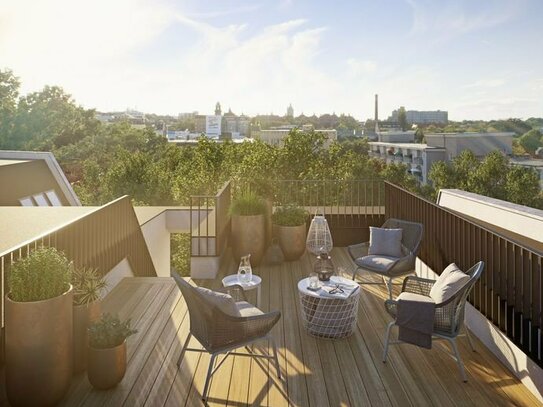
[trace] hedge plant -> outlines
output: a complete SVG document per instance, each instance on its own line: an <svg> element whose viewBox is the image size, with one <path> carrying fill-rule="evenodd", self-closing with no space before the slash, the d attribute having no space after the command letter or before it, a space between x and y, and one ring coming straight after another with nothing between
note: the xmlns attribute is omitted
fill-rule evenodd
<svg viewBox="0 0 543 407"><path fill-rule="evenodd" d="M305 224L308 216L308 212L304 209L296 205L292 204L287 206L278 207L275 211L272 216L272 222L277 225L282 226L299 226Z"/></svg>
<svg viewBox="0 0 543 407"><path fill-rule="evenodd" d="M52 247L42 247L30 252L28 256L17 261L11 268L8 279L10 299L17 302L28 302L45 300L59 296L66 292L69 288L72 272L72 266L70 262L63 253Z"/></svg>

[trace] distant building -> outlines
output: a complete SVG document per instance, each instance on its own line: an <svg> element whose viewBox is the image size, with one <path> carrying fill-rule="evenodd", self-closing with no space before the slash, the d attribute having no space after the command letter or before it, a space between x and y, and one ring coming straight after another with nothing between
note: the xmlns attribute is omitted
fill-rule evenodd
<svg viewBox="0 0 543 407"><path fill-rule="evenodd" d="M439 110L435 111L426 111L406 110L406 119L408 124L448 124L448 112ZM394 122L398 123L399 110L394 110L388 120Z"/></svg>
<svg viewBox="0 0 543 407"><path fill-rule="evenodd" d="M541 189L543 189L543 159L537 159L521 157L510 157L510 164L512 165L535 169L538 173L540 182Z"/></svg>
<svg viewBox="0 0 543 407"><path fill-rule="evenodd" d="M422 183L428 183L428 174L434 161L449 161L453 159L465 150L471 150L478 158L483 158L491 152L497 150L506 155L512 155L512 140L515 133L440 133L424 135L428 144L421 144L413 143L414 132L379 132L380 142L369 142L370 149L369 153L371 157L379 158L389 163L403 163L407 165L408 171L412 174Z"/></svg>
<svg viewBox="0 0 543 407"><path fill-rule="evenodd" d="M447 156L447 160L451 160L465 150L469 150L473 152L475 156L482 158L491 152L497 150L508 156L512 154L512 143L515 133L511 132L502 132L498 133L441 133L425 134L426 143L430 146L446 148Z"/></svg>
<svg viewBox="0 0 543 407"><path fill-rule="evenodd" d="M195 118L198 114L197 110L193 112L189 112L179 113L178 116L178 120L184 120L191 119Z"/></svg>
<svg viewBox="0 0 543 407"><path fill-rule="evenodd" d="M224 114L222 124L223 132L231 133L233 138L244 137L248 137L250 132L250 119L243 114L239 116L235 115L230 108L227 113Z"/></svg>
<svg viewBox="0 0 543 407"><path fill-rule="evenodd" d="M287 109L286 117L291 118L295 117L294 116L294 112L293 108L291 104L290 103Z"/></svg>
<svg viewBox="0 0 543 407"><path fill-rule="evenodd" d="M215 108L215 116L220 116L222 115L221 106L219 102L217 102Z"/></svg>
<svg viewBox="0 0 543 407"><path fill-rule="evenodd" d="M272 145L276 145L278 146L283 144L284 140L288 135L293 128L285 128L265 130L254 130L252 133L252 138L261 140L266 143ZM327 140L324 146L328 147L332 141L337 141L337 131L333 129L318 129L314 132L323 133L327 138ZM305 125L302 127L302 131L312 131L313 127L310 125ZM285 125L280 127L286 127Z"/></svg>

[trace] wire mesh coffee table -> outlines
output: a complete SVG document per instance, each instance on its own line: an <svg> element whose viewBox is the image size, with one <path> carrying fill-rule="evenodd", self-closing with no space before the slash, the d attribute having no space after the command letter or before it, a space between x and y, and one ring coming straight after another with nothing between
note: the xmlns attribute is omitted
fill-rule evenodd
<svg viewBox="0 0 543 407"><path fill-rule="evenodd" d="M343 293L339 292L336 294L329 293L322 289L315 291L308 288L309 284L309 278L302 279L298 283L299 298L301 306L301 315L303 324L308 333L314 336L322 338L331 338L335 339L348 337L352 334L357 322L357 315L360 292L360 288L358 284L350 280L337 276L333 276L330 281L324 285L335 287L338 285L342 288Z"/></svg>

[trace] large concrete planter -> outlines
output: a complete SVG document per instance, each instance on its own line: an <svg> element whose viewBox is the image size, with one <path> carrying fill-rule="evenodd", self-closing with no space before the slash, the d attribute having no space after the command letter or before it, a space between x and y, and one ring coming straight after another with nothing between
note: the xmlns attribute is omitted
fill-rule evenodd
<svg viewBox="0 0 543 407"><path fill-rule="evenodd" d="M124 377L126 370L126 339L123 343L113 348L99 349L88 346L88 378L93 387L97 389L103 390L111 388L117 385Z"/></svg>
<svg viewBox="0 0 543 407"><path fill-rule="evenodd" d="M100 301L95 301L89 304L77 305L73 305L73 370L75 374L83 371L87 368L88 340L88 328L91 323L99 319L101 311Z"/></svg>
<svg viewBox="0 0 543 407"><path fill-rule="evenodd" d="M263 257L266 245L265 226L265 215L259 215L245 216L233 215L231 223L232 244L234 259L239 262L240 258L251 253L251 264L255 266L259 265Z"/></svg>
<svg viewBox="0 0 543 407"><path fill-rule="evenodd" d="M13 406L52 406L57 404L63 397L69 387L72 375L73 297L73 290L71 284L69 290L57 297L41 301L31 302L14 302L6 294L5 305L5 335L6 373L6 389L9 402Z"/></svg>
<svg viewBox="0 0 543 407"><path fill-rule="evenodd" d="M304 224L297 226L286 226L274 225L279 244L286 261L293 261L299 259L304 254L306 247L306 225Z"/></svg>

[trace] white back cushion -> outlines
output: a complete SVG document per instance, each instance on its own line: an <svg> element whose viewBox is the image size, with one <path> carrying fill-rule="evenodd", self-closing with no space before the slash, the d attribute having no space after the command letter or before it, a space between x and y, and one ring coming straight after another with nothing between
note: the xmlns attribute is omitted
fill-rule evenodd
<svg viewBox="0 0 543 407"><path fill-rule="evenodd" d="M235 302L231 296L227 294L218 292L202 287L196 287L200 294L201 294L211 303L219 308L223 312L229 315L238 317L240 315L237 307Z"/></svg>
<svg viewBox="0 0 543 407"><path fill-rule="evenodd" d="M442 273L431 288L430 295L437 305L450 299L455 294L467 283L470 277L457 267L456 263L451 263Z"/></svg>
<svg viewBox="0 0 543 407"><path fill-rule="evenodd" d="M399 258L403 256L401 244L402 240L402 229L388 229L384 228L370 227L370 243L368 253L370 255L378 255L389 256Z"/></svg>

